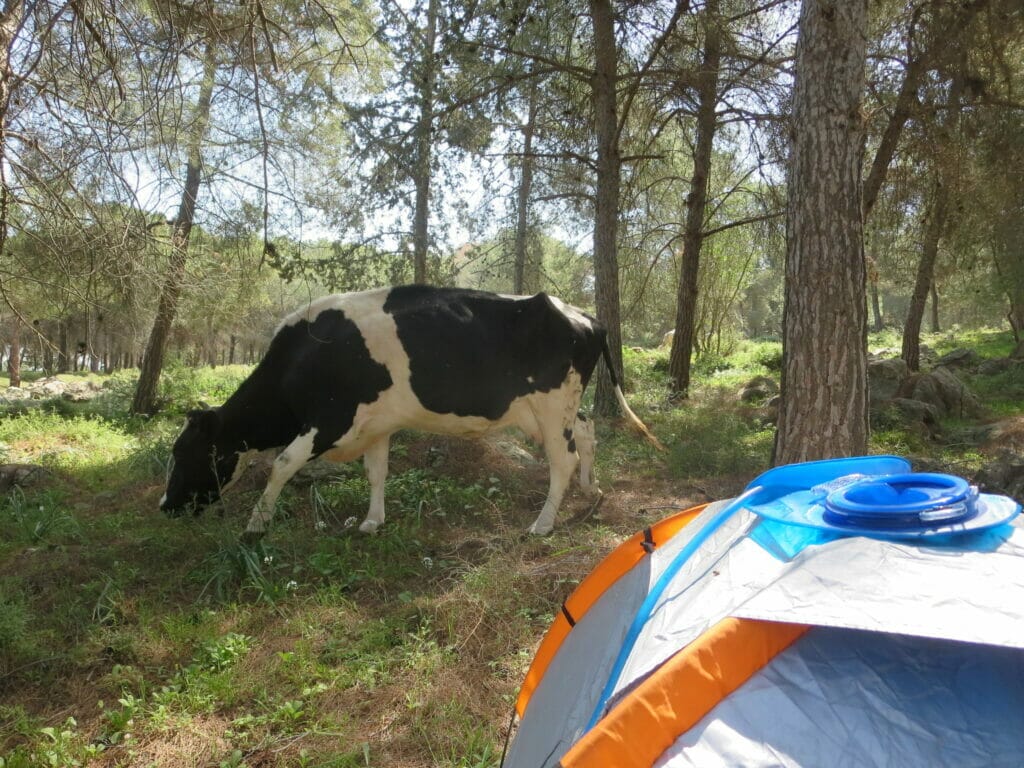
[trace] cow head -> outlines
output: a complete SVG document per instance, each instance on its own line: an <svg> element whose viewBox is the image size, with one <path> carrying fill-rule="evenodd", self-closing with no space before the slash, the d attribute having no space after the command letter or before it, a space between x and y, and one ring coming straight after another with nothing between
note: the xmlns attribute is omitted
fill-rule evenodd
<svg viewBox="0 0 1024 768"><path fill-rule="evenodd" d="M222 425L219 413L215 408L189 411L185 428L173 446L166 491L160 503L160 509L171 516L177 516L189 508L197 512L220 498L221 489L230 482L239 459L239 453L226 445L222 435Z"/></svg>

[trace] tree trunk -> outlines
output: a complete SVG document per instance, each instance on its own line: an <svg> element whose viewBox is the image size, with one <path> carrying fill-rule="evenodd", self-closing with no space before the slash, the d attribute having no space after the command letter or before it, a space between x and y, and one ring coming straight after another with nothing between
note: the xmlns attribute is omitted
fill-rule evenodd
<svg viewBox="0 0 1024 768"><path fill-rule="evenodd" d="M159 298L156 315L142 363L139 379L130 411L136 414L151 414L155 411L157 390L168 338L175 315L186 271L189 240L193 223L202 170L202 148L208 128L215 73L215 46L208 42L204 55L204 72L190 137L185 184L172 235L170 263Z"/></svg>
<svg viewBox="0 0 1024 768"><path fill-rule="evenodd" d="M886 125L864 184L863 203L864 221L868 220L887 174L888 168L895 154L903 127L919 105L917 93L923 79L936 55L943 55L950 41L960 35L973 18L988 4L989 0L971 0L953 5L950 15L933 34L928 48L917 52L908 62L893 110Z"/></svg>
<svg viewBox="0 0 1024 768"><path fill-rule="evenodd" d="M514 249L514 261L513 294L522 295L527 292L527 284L526 275L528 258L529 228L528 214L534 173L533 140L535 131L538 105L537 84L531 80L529 95L527 123L523 126L523 150L520 179L517 195L517 219ZM532 292L534 285L528 289Z"/></svg>
<svg viewBox="0 0 1024 768"><path fill-rule="evenodd" d="M939 306L939 295L937 289L937 283L933 276L931 287L931 333L940 333Z"/></svg>
<svg viewBox="0 0 1024 768"><path fill-rule="evenodd" d="M718 17L718 0L707 0L705 8L705 43L701 70L698 76L697 91L698 101L693 173L686 203L687 211L683 242L682 263L678 287L675 326L669 364L670 386L673 395L684 397L688 395L698 296L699 273L708 187L711 169L714 137L717 125L715 112L718 100L718 83L721 54L721 31Z"/></svg>
<svg viewBox="0 0 1024 768"><path fill-rule="evenodd" d="M948 187L939 180L936 185L926 227L921 258L919 262L914 286L903 331L901 356L911 371L919 371L920 361L920 331L928 297L932 287L934 268L937 258L939 245L947 214L948 200Z"/></svg>
<svg viewBox="0 0 1024 768"><path fill-rule="evenodd" d="M436 81L436 68L435 53L440 0L429 0L427 15L427 27L424 33L424 46L422 56L419 101L420 109L415 130L416 142L416 160L414 169L415 201L413 235L414 282L420 284L427 283L427 261L429 245L430 184L431 180L434 117L434 92Z"/></svg>
<svg viewBox="0 0 1024 768"><path fill-rule="evenodd" d="M235 361L235 353L236 349L237 339L236 335L232 334L230 337L229 347L228 362L229 365L234 365Z"/></svg>
<svg viewBox="0 0 1024 768"><path fill-rule="evenodd" d="M58 320L58 340L57 373L67 373L69 369L69 345L68 322L67 317L63 317Z"/></svg>
<svg viewBox="0 0 1024 768"><path fill-rule="evenodd" d="M14 320L13 331L10 340L10 345L8 361L9 386L17 388L21 386L21 324L19 319L15 316Z"/></svg>
<svg viewBox="0 0 1024 768"><path fill-rule="evenodd" d="M607 330L607 341L617 382L624 386L623 378L617 232L621 171L621 159L618 141L617 89L617 53L614 24L614 13L610 0L590 0L589 4L594 32L595 70L592 80L592 94L594 109L594 128L597 145L597 163L594 235L593 240L595 280L595 300L597 317ZM619 410L610 374L600 365L595 388L594 408L597 413L607 416L618 414Z"/></svg>
<svg viewBox="0 0 1024 768"><path fill-rule="evenodd" d="M946 179L951 178L945 167L946 162L942 155L954 142L953 134L959 123L962 86L963 80L959 77L954 77L950 91L948 112L945 119L939 127L939 135L934 144L935 187L928 216L920 260L903 333L901 356L912 372L920 369L920 332L928 296L932 289L934 280L934 270L938 255L939 244L946 224L950 200L950 189Z"/></svg>
<svg viewBox="0 0 1024 768"><path fill-rule="evenodd" d="M804 0L801 7L795 69L788 178L787 243L784 318L784 351L781 404L773 460L781 464L866 453L868 431L867 388L867 308L861 194L864 129L859 108L865 83L867 0Z"/></svg>
<svg viewBox="0 0 1024 768"><path fill-rule="evenodd" d="M877 281L871 281L869 284L873 322L873 330L880 333L884 328L884 323L881 310L880 299Z"/></svg>
<svg viewBox="0 0 1024 768"><path fill-rule="evenodd" d="M26 10L26 4L16 0L5 4L0 12L0 255L5 253L8 230L8 210L10 190L7 183L6 172L7 162L6 149L7 145L8 111L13 93L15 74L11 65L12 50L15 44L15 38L22 24Z"/></svg>

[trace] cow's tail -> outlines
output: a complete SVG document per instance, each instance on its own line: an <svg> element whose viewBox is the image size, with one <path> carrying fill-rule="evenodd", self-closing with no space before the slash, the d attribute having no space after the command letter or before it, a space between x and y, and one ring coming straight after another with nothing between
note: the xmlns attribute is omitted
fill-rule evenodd
<svg viewBox="0 0 1024 768"><path fill-rule="evenodd" d="M618 382L612 361L606 335L602 340L602 354L613 385L616 398L629 426L658 450L664 451L665 447L650 431L629 406Z"/></svg>

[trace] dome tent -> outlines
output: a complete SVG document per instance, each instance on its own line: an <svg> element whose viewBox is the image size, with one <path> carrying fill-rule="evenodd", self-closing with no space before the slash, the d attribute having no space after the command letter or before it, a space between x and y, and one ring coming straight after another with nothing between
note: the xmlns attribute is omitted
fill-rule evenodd
<svg viewBox="0 0 1024 768"><path fill-rule="evenodd" d="M874 456L777 467L763 474L738 498L678 513L627 540L598 565L568 598L536 654L515 706L521 723L503 765L507 768L658 766L999 766L1021 765L1024 744L1024 536L1013 500L981 493L949 475L914 475L903 458Z"/></svg>

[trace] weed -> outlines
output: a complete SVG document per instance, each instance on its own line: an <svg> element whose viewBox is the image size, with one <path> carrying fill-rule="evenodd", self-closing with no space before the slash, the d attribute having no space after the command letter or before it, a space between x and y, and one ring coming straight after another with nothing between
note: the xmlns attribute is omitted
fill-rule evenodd
<svg viewBox="0 0 1024 768"><path fill-rule="evenodd" d="M64 508L60 497L56 492L44 490L28 494L20 487L14 487L5 498L0 499L0 520L4 523L2 527L7 535L14 534L11 538L12 543L24 545L32 545L66 543L80 539L80 527L78 521Z"/></svg>
<svg viewBox="0 0 1024 768"><path fill-rule="evenodd" d="M221 672L232 666L250 651L252 643L252 638L236 633L228 633L222 637L203 645L200 653L195 662L195 667L206 671Z"/></svg>

